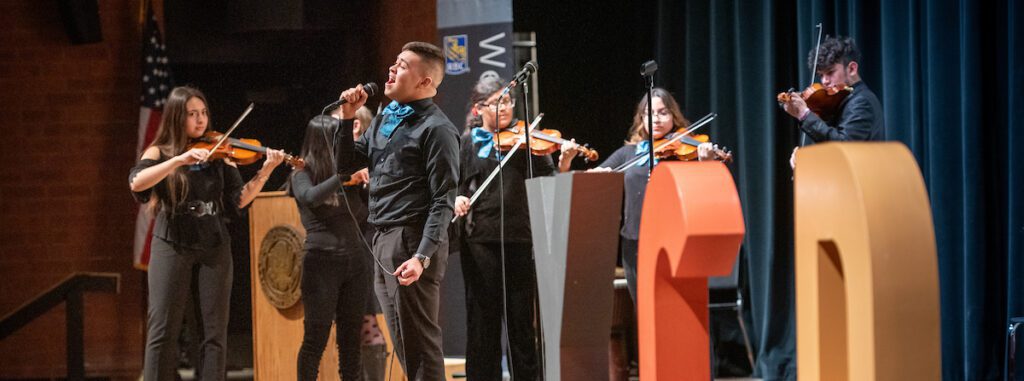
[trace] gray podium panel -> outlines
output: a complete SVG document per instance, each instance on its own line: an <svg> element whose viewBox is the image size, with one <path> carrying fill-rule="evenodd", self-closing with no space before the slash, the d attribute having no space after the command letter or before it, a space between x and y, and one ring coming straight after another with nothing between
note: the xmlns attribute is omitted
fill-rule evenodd
<svg viewBox="0 0 1024 381"><path fill-rule="evenodd" d="M619 173L591 173L574 172L526 180L537 272L541 325L544 341L542 349L544 379L549 381L564 380L591 380L608 379L608 350L613 304L613 279L618 248L623 190L623 176Z"/></svg>

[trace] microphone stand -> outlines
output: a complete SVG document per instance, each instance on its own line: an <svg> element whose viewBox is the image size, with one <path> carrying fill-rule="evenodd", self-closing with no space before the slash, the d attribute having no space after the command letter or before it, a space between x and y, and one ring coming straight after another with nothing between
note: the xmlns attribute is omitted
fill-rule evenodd
<svg viewBox="0 0 1024 381"><path fill-rule="evenodd" d="M652 174L655 161L653 130L653 107L652 103L654 84L654 74L657 69L656 63L652 60L647 62L642 65L642 76L648 80L647 87L647 109L648 145L649 149L648 158L648 181Z"/></svg>
<svg viewBox="0 0 1024 381"><path fill-rule="evenodd" d="M527 152L527 179L533 178L532 154L530 142L531 138L532 130L528 130L525 134L525 144ZM529 86L528 81L524 79L522 84L523 88L523 98L525 118L524 120L531 120L529 101Z"/></svg>

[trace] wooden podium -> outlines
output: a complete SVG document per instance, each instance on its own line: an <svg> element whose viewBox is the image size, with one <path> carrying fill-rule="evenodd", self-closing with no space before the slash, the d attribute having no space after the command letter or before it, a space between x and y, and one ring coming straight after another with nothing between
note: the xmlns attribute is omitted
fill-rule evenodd
<svg viewBox="0 0 1024 381"><path fill-rule="evenodd" d="M258 380L294 380L297 374L296 362L303 335L303 321L304 311L301 301L282 309L272 304L261 285L260 256L264 241L270 230L295 229L303 240L305 235L294 199L283 192L263 192L253 201L249 211L252 308L254 378ZM335 338L335 330L333 326L320 365L320 380L338 380L338 357ZM387 363L393 368L388 372L393 380L406 380L398 361L392 361L389 355ZM378 313L377 320L386 340L388 354L393 353L391 340L382 316Z"/></svg>
<svg viewBox="0 0 1024 381"><path fill-rule="evenodd" d="M543 343L543 380L599 380L608 378L608 349L613 307L615 261L617 256L623 187L623 178L621 173L581 173L575 172L526 180L537 275Z"/></svg>

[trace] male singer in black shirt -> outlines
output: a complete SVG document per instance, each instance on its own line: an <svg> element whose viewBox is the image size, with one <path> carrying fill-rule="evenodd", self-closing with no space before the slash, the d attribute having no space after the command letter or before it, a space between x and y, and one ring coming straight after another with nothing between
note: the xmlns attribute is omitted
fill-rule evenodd
<svg viewBox="0 0 1024 381"><path fill-rule="evenodd" d="M359 157L369 159L369 222L377 228L373 241L373 255L393 274L386 274L377 268L375 289L390 328L396 349L410 380L445 380L440 328L438 324L439 287L445 272L448 254L447 228L452 217L458 182L459 164L459 132L442 111L432 101L443 78L444 59L440 48L425 42L410 42L404 46L391 68L383 93L393 101L372 121L370 129L356 141L352 142L351 133L355 111L365 103L368 95L361 86L344 91L340 96L348 102L341 106L342 125L335 139L339 173L351 173L365 164Z"/></svg>
<svg viewBox="0 0 1024 381"><path fill-rule="evenodd" d="M859 69L860 51L851 37L828 37L822 43L818 51L811 50L808 59L808 66L816 69L821 78L821 84L827 88L845 85L853 88L852 93L839 105L840 109L831 120L825 120L810 110L799 94L792 94L789 102L783 104L785 111L800 121L798 127L814 143L829 141L880 141L885 139L884 118L881 105L877 97L860 78ZM790 163L794 167L795 148ZM811 144L802 139L807 144Z"/></svg>

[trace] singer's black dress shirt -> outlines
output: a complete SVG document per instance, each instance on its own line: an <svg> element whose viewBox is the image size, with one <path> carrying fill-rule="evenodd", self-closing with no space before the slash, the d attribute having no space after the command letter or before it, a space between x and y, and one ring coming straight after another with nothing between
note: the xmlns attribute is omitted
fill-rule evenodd
<svg viewBox="0 0 1024 381"><path fill-rule="evenodd" d="M429 98L408 103L415 112L400 123L389 138L379 131L383 116L376 116L368 129L354 144L351 137L353 119L343 120L335 139L339 172L351 172L366 165L369 170L369 223L378 227L423 225L423 236L415 252L431 258L444 236L453 215L453 206L458 184L459 164L459 132L439 107Z"/></svg>

